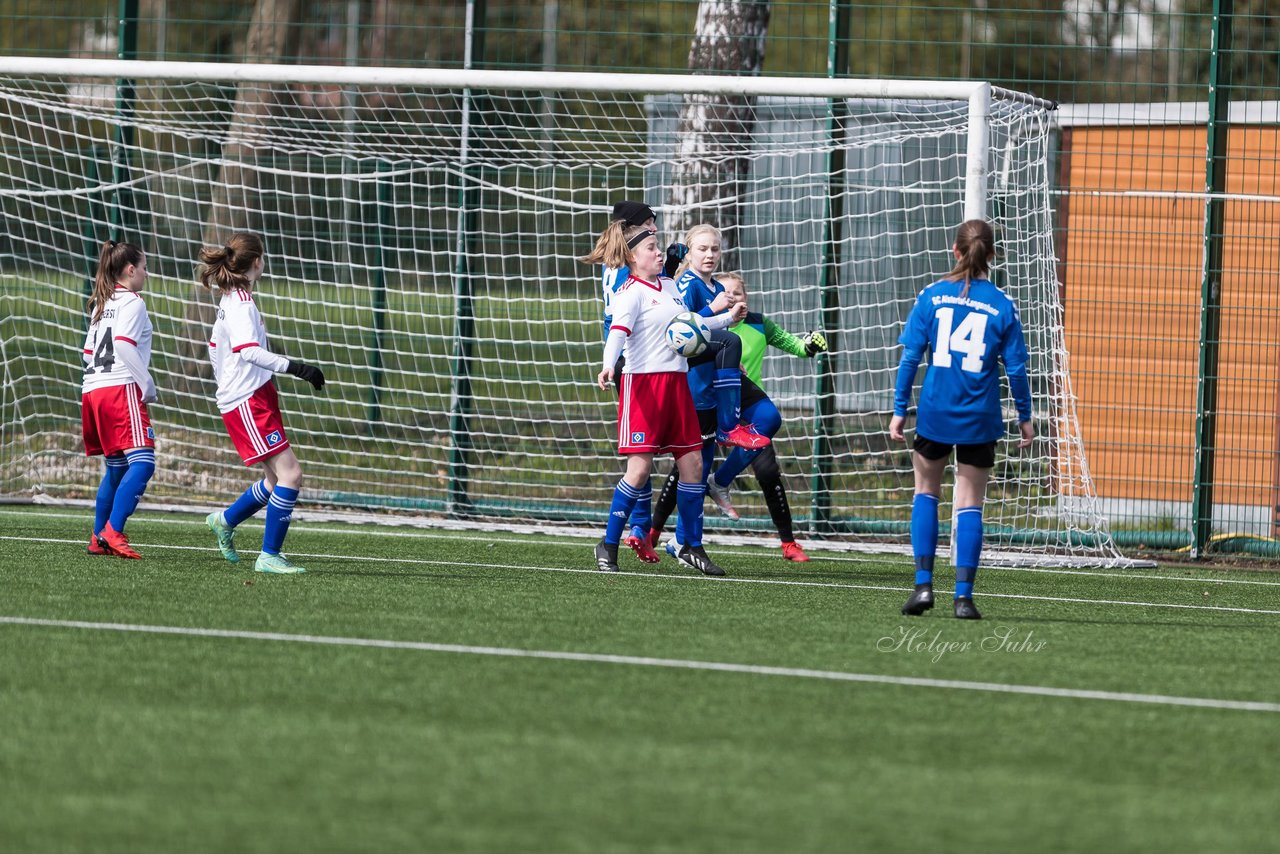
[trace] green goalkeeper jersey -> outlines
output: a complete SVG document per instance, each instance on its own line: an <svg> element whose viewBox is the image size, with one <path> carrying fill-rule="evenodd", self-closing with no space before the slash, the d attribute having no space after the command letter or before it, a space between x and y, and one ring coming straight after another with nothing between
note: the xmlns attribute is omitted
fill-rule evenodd
<svg viewBox="0 0 1280 854"><path fill-rule="evenodd" d="M744 321L731 328L742 340L743 349L741 363L742 370L758 386L762 386L762 366L765 350L771 345L800 358L807 358L805 343L801 339L783 329L771 320L756 312L748 312Z"/></svg>

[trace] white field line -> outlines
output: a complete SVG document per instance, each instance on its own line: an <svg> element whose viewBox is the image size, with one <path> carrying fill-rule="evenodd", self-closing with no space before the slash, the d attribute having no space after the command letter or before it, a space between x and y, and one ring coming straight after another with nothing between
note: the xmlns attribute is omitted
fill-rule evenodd
<svg viewBox="0 0 1280 854"><path fill-rule="evenodd" d="M673 581L750 584L905 593L910 591L910 587L830 582L732 577L714 578L698 575L632 571L603 574L593 567L587 568L468 562L401 557L395 558L373 556L337 555L330 553L307 553L290 550L288 556L304 561L311 558L324 560L339 558L344 561L507 570L534 572L587 574L615 579L649 578ZM1133 607L1207 611L1280 616L1280 610L1259 609L1225 606L1049 596L991 592L984 590L980 593L982 599L1011 599L1076 604L1129 606ZM148 544L132 541L133 546L148 550L191 551L201 553L217 553L215 548L161 544ZM79 541L24 537L0 536L0 540L84 545ZM936 593L944 595L951 594L951 590L936 588ZM101 558L111 564L121 565L119 561Z"/></svg>
<svg viewBox="0 0 1280 854"><path fill-rule="evenodd" d="M278 642L549 660L676 669L940 689L973 691L1227 710L1280 713L1280 703L1061 688L1054 687L925 678L693 660L496 647L235 630L43 619L15 616L0 616L0 624L7 625Z"/></svg>
<svg viewBox="0 0 1280 854"><path fill-rule="evenodd" d="M436 529L407 531L368 525L336 525L325 523L325 533L360 534L388 538L485 542L537 545L549 545L549 538L515 538L500 532L478 532L467 530L442 530ZM1107 578L1121 580L1142 580L1203 584L1229 584L1280 587L1280 581L1222 578L1212 575L1172 576L1059 568L998 566L982 566L982 572L1019 572ZM805 548L821 556L820 560L849 563L884 563L887 555L857 556L824 552L819 544ZM7 510L0 505L0 515L31 516L61 519L84 519L84 513L40 512L36 513ZM205 527L203 518L195 519L167 516L147 518L147 523ZM773 544L762 542L758 545L715 544L716 551L758 554L761 548L773 549ZM308 523L303 514L299 513L294 516L294 524L304 528ZM248 529L262 529L260 520L251 520L243 525ZM1203 570L1192 568L1191 572L1218 573L1222 570ZM906 555L898 555L906 563L910 562ZM595 539L594 535L583 540Z"/></svg>

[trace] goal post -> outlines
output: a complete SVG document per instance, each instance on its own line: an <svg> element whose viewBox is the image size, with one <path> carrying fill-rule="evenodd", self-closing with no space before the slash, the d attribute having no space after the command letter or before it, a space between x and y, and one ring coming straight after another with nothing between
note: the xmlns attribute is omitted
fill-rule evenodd
<svg viewBox="0 0 1280 854"><path fill-rule="evenodd" d="M147 499L172 504L219 504L243 489L246 474L223 435L203 347L214 303L193 285L197 250L241 227L260 231L268 243L267 271L258 291L275 350L321 365L331 381L320 395L281 379L286 425L307 473L303 499L310 503L494 525L599 524L621 467L614 452L616 397L593 386L603 338L598 273L580 263L619 198L644 199L663 220L677 221L682 158L699 157L733 183L702 188L695 219L732 221L726 257L748 280L752 306L797 334L827 323L832 352L814 363L771 350L763 383L785 417L777 446L797 527L807 537L901 552L906 547L912 482L909 452L886 441L901 325L919 288L950 270L947 251L957 223L972 216L992 219L1001 245L995 278L1017 300L1026 324L1039 437L1026 454L1004 441L987 505L988 562L1123 564L1097 508L1072 397L1054 262L1049 198L1051 103L984 83L0 58L1 327L6 369L0 394L0 496L69 500L92 496L100 465L83 457L78 434L79 352L85 289L101 241L111 236L140 242L148 256L159 462ZM735 493L748 530L772 530L759 490L745 474ZM733 113L738 139L714 138L716 125L687 119ZM838 228L827 229L832 192L840 193ZM134 100L122 106L116 96L124 80ZM708 516L713 536L733 530Z"/></svg>

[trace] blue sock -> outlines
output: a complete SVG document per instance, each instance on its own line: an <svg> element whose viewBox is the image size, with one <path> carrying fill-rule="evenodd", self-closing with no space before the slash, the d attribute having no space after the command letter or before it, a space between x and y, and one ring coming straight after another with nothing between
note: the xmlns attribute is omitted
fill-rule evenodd
<svg viewBox="0 0 1280 854"><path fill-rule="evenodd" d="M623 531L635 505L640 489L631 485L623 479L618 482L613 495L604 539L604 543L618 545L621 539Z"/></svg>
<svg viewBox="0 0 1280 854"><path fill-rule="evenodd" d="M280 553L287 533L299 490L277 485L271 492L268 500L262 549L264 553L275 555Z"/></svg>
<svg viewBox="0 0 1280 854"><path fill-rule="evenodd" d="M717 429L722 433L727 433L738 425L741 413L740 408L742 375L740 369L717 368L713 385L717 411Z"/></svg>
<svg viewBox="0 0 1280 854"><path fill-rule="evenodd" d="M109 517L110 524L116 532L123 533L127 520L135 510L155 470L155 454L153 448L141 448L126 452L125 456L128 466L116 490Z"/></svg>
<svg viewBox="0 0 1280 854"><path fill-rule="evenodd" d="M223 518L226 525L233 528L256 513L267 505L271 492L267 488L265 480L260 480L249 487L227 508L223 512Z"/></svg>
<svg viewBox="0 0 1280 854"><path fill-rule="evenodd" d="M98 490L95 503L95 516L93 532L95 535L103 529L108 521L116 493L120 483L126 472L128 466L128 462L123 452L105 457L105 467L103 477Z"/></svg>
<svg viewBox="0 0 1280 854"><path fill-rule="evenodd" d="M975 579L981 551L983 535L982 506L957 508L955 530L952 547L953 551L953 564L956 569L956 580L955 598L972 597Z"/></svg>
<svg viewBox="0 0 1280 854"><path fill-rule="evenodd" d="M702 465L702 475L703 493L705 497L705 485L711 472L715 457L716 445L715 441L705 441L701 447ZM684 517L678 514L675 529L675 536L676 542L682 545L687 542L684 535L685 530L684 523ZM677 511L679 506L679 488L680 482L677 482ZM701 538L701 525L698 532Z"/></svg>
<svg viewBox="0 0 1280 854"><path fill-rule="evenodd" d="M910 528L910 535L916 570L915 585L931 583L939 533L938 514L939 497L924 493L916 493L913 499Z"/></svg>
<svg viewBox="0 0 1280 854"><path fill-rule="evenodd" d="M644 485L637 490L636 502L631 512L630 523L632 527L632 533L638 538L643 539L647 538L652 522L652 483L650 478L645 481Z"/></svg>
<svg viewBox="0 0 1280 854"><path fill-rule="evenodd" d="M680 481L677 488L678 540L682 545L693 546L702 546L703 511L705 492L705 482L691 483Z"/></svg>

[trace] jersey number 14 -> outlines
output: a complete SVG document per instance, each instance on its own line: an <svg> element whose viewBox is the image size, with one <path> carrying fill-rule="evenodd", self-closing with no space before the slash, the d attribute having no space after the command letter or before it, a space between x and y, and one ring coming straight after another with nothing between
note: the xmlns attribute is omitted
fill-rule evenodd
<svg viewBox="0 0 1280 854"><path fill-rule="evenodd" d="M99 333L100 337L93 354L93 358L90 364L86 366L84 373L88 375L97 371L107 372L111 371L114 365L114 347L112 331L111 327L107 327Z"/></svg>
<svg viewBox="0 0 1280 854"><path fill-rule="evenodd" d="M954 308L945 307L937 310L936 315L938 322L937 346L933 354L933 365L946 368L953 365L953 352L964 354L959 366L964 371L977 373L982 371L986 349L985 335L988 317L983 312L973 311L966 314L954 330Z"/></svg>

